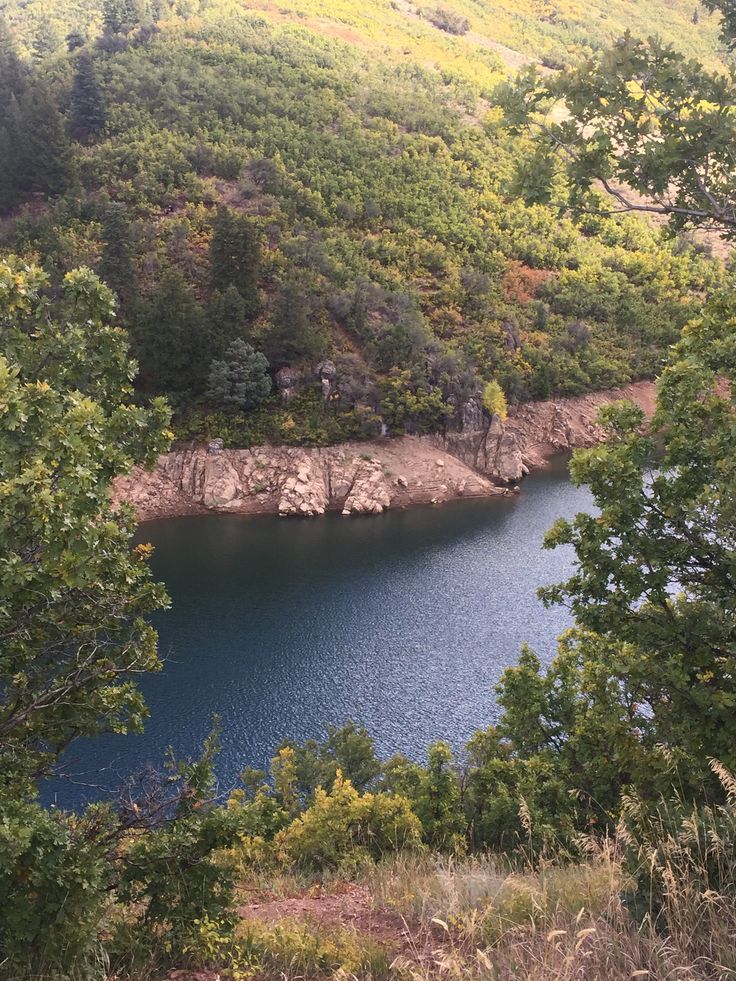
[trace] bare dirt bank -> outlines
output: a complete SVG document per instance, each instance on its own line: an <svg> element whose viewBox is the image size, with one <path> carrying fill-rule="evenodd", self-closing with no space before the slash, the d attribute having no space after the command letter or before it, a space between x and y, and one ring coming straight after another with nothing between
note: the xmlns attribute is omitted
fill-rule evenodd
<svg viewBox="0 0 736 981"><path fill-rule="evenodd" d="M160 457L152 472L137 468L113 484L113 499L131 503L141 521L162 517L216 512L253 514L262 513L314 516L336 509L347 515L373 513L414 504L439 503L459 498L488 497L510 493L509 488L529 472L542 468L555 453L599 443L604 435L594 422L600 406L624 398L637 402L649 416L654 410L655 383L641 382L608 392L523 405L513 410L505 424L499 420L445 436L407 437L346 444L325 448L258 447L245 450L223 449L219 442L177 450Z"/></svg>

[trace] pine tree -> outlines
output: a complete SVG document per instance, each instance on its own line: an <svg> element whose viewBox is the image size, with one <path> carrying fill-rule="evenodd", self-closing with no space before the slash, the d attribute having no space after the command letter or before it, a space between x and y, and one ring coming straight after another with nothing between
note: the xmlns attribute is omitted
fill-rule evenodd
<svg viewBox="0 0 736 981"><path fill-rule="evenodd" d="M103 7L103 23L106 34L127 34L140 24L143 3L137 3L133 0L105 0Z"/></svg>
<svg viewBox="0 0 736 981"><path fill-rule="evenodd" d="M9 101L2 114L3 124L0 128L0 210L7 211L16 203L21 186L24 167L24 129L20 109L15 95L11 94Z"/></svg>
<svg viewBox="0 0 736 981"><path fill-rule="evenodd" d="M265 356L243 340L236 340L226 350L224 359L212 361L209 372L207 394L212 400L226 406L246 410L254 408L267 398L271 390L271 381L268 375L268 362Z"/></svg>
<svg viewBox="0 0 736 981"><path fill-rule="evenodd" d="M23 129L23 173L21 177L21 189L54 195L61 194L67 189L72 173L71 145L66 130L64 120L51 90L46 82L36 79L20 105Z"/></svg>
<svg viewBox="0 0 736 981"><path fill-rule="evenodd" d="M0 110L5 109L12 95L18 98L25 92L28 76L28 69L24 66L19 57L10 31L4 19L0 16Z"/></svg>
<svg viewBox="0 0 736 981"><path fill-rule="evenodd" d="M282 287L273 309L271 328L264 339L264 348L272 366L276 368L305 361L315 362L325 353L326 339L324 331L314 318L312 299L295 282L287 282Z"/></svg>
<svg viewBox="0 0 736 981"><path fill-rule="evenodd" d="M70 131L73 138L81 142L87 142L103 130L106 122L106 113L102 93L96 77L92 59L86 51L81 51L76 60L71 95L71 112Z"/></svg>
<svg viewBox="0 0 736 981"><path fill-rule="evenodd" d="M251 316L257 312L259 304L257 284L260 250L257 235L248 217L222 206L218 210L213 226L213 232L210 248L211 276L211 286L213 290L225 291L233 285L240 293L244 300L247 315Z"/></svg>
<svg viewBox="0 0 736 981"><path fill-rule="evenodd" d="M209 360L206 354L203 310L197 302L191 287L178 269L170 268L164 274L156 291L141 301L133 319L132 330L134 341L134 352L140 364L141 374L147 389L159 392L200 392L204 386Z"/></svg>
<svg viewBox="0 0 736 981"><path fill-rule="evenodd" d="M130 297L135 283L133 263L134 248L132 238L131 226L126 207L118 203L111 203L105 210L102 219L102 236L103 248L98 270L100 277L117 295L124 304Z"/></svg>
<svg viewBox="0 0 736 981"><path fill-rule="evenodd" d="M6 211L15 204L20 187L23 168L23 148L25 127L22 121L18 100L26 94L28 82L28 71L18 57L12 37L5 22L0 17L0 211Z"/></svg>
<svg viewBox="0 0 736 981"><path fill-rule="evenodd" d="M72 30L66 37L67 51L71 53L85 46L86 40L83 34L77 30Z"/></svg>
<svg viewBox="0 0 736 981"><path fill-rule="evenodd" d="M248 314L246 304L241 294L234 286L230 286L223 292L218 291L212 294L207 310L208 320L208 341L213 358L221 358L230 344L237 339L244 339L248 331Z"/></svg>

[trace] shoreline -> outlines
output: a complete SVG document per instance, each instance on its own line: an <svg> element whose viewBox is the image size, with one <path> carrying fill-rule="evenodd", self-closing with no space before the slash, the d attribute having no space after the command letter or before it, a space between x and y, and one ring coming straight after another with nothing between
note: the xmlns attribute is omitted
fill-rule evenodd
<svg viewBox="0 0 736 981"><path fill-rule="evenodd" d="M496 416L490 424L470 431L441 435L396 437L317 448L262 446L245 449L224 449L220 441L178 449L160 457L152 472L139 467L113 483L112 501L131 503L140 522L163 518L218 513L251 515L262 514L311 517L335 511L344 515L377 514L389 509L441 504L452 500L509 497L526 474L546 469L557 454L602 443L604 434L594 421L601 406L626 398L637 403L649 418L654 410L657 383L646 381L605 392L524 404L513 409L504 423Z"/></svg>

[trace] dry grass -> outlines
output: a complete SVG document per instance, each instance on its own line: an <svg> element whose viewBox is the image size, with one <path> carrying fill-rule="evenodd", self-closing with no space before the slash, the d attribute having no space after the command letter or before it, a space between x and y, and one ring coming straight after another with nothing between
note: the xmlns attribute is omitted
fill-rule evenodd
<svg viewBox="0 0 736 981"><path fill-rule="evenodd" d="M239 964L241 975L297 981L326 978L362 981L627 981L640 977L656 981L736 981L736 779L713 763L727 799L721 806L687 806L681 801L662 801L658 809L625 799L621 824L612 840L583 839L579 842L584 859L576 863L515 864L507 857L452 858L405 853L366 869L357 881L301 882L288 876L267 882L268 902L253 903L243 914L234 966ZM266 888L266 878L251 883L258 891Z"/></svg>
<svg viewBox="0 0 736 981"><path fill-rule="evenodd" d="M689 847L681 835L669 835L663 831L656 857L648 854L651 875L664 885L663 903L637 920L630 908L636 897L635 883L622 869L622 850L631 843L623 840L592 847L589 860L580 864L509 873L498 861L488 857L453 862L403 857L377 868L368 879L375 904L400 911L406 920L411 938L408 955L393 962L396 973L407 973L416 981L448 977L463 979L555 981L630 981L633 977L661 981L719 981L736 977L736 908L733 899L710 888L702 854L694 863Z"/></svg>

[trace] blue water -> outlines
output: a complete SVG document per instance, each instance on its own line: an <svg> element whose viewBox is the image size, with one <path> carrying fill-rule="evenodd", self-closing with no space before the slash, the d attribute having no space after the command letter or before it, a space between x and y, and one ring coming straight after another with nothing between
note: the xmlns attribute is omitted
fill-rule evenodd
<svg viewBox="0 0 736 981"><path fill-rule="evenodd" d="M129 774L149 763L160 767L169 745L182 757L196 755L217 714L222 720L222 751L217 770L223 791L234 785L245 765L264 766L282 738L320 736L326 724L355 719L369 727L381 755L399 751L421 759L430 741L446 737L458 750L475 730L498 719L494 688L504 668L516 661L521 644L528 641L545 661L554 655L556 636L570 624L564 609L545 610L535 596L537 586L565 578L573 567L571 550L542 551L542 536L555 519L591 507L588 491L570 486L562 461L551 471L528 478L519 497L454 503L440 508L417 508L374 517L348 519L335 515L305 522L268 517L210 516L163 520L143 525L138 538L155 544L153 571L167 586L173 602L172 610L156 618L165 669L142 683L152 713L143 736L112 736L77 743L66 755L63 768L69 777L49 790L66 807L109 793Z"/></svg>

